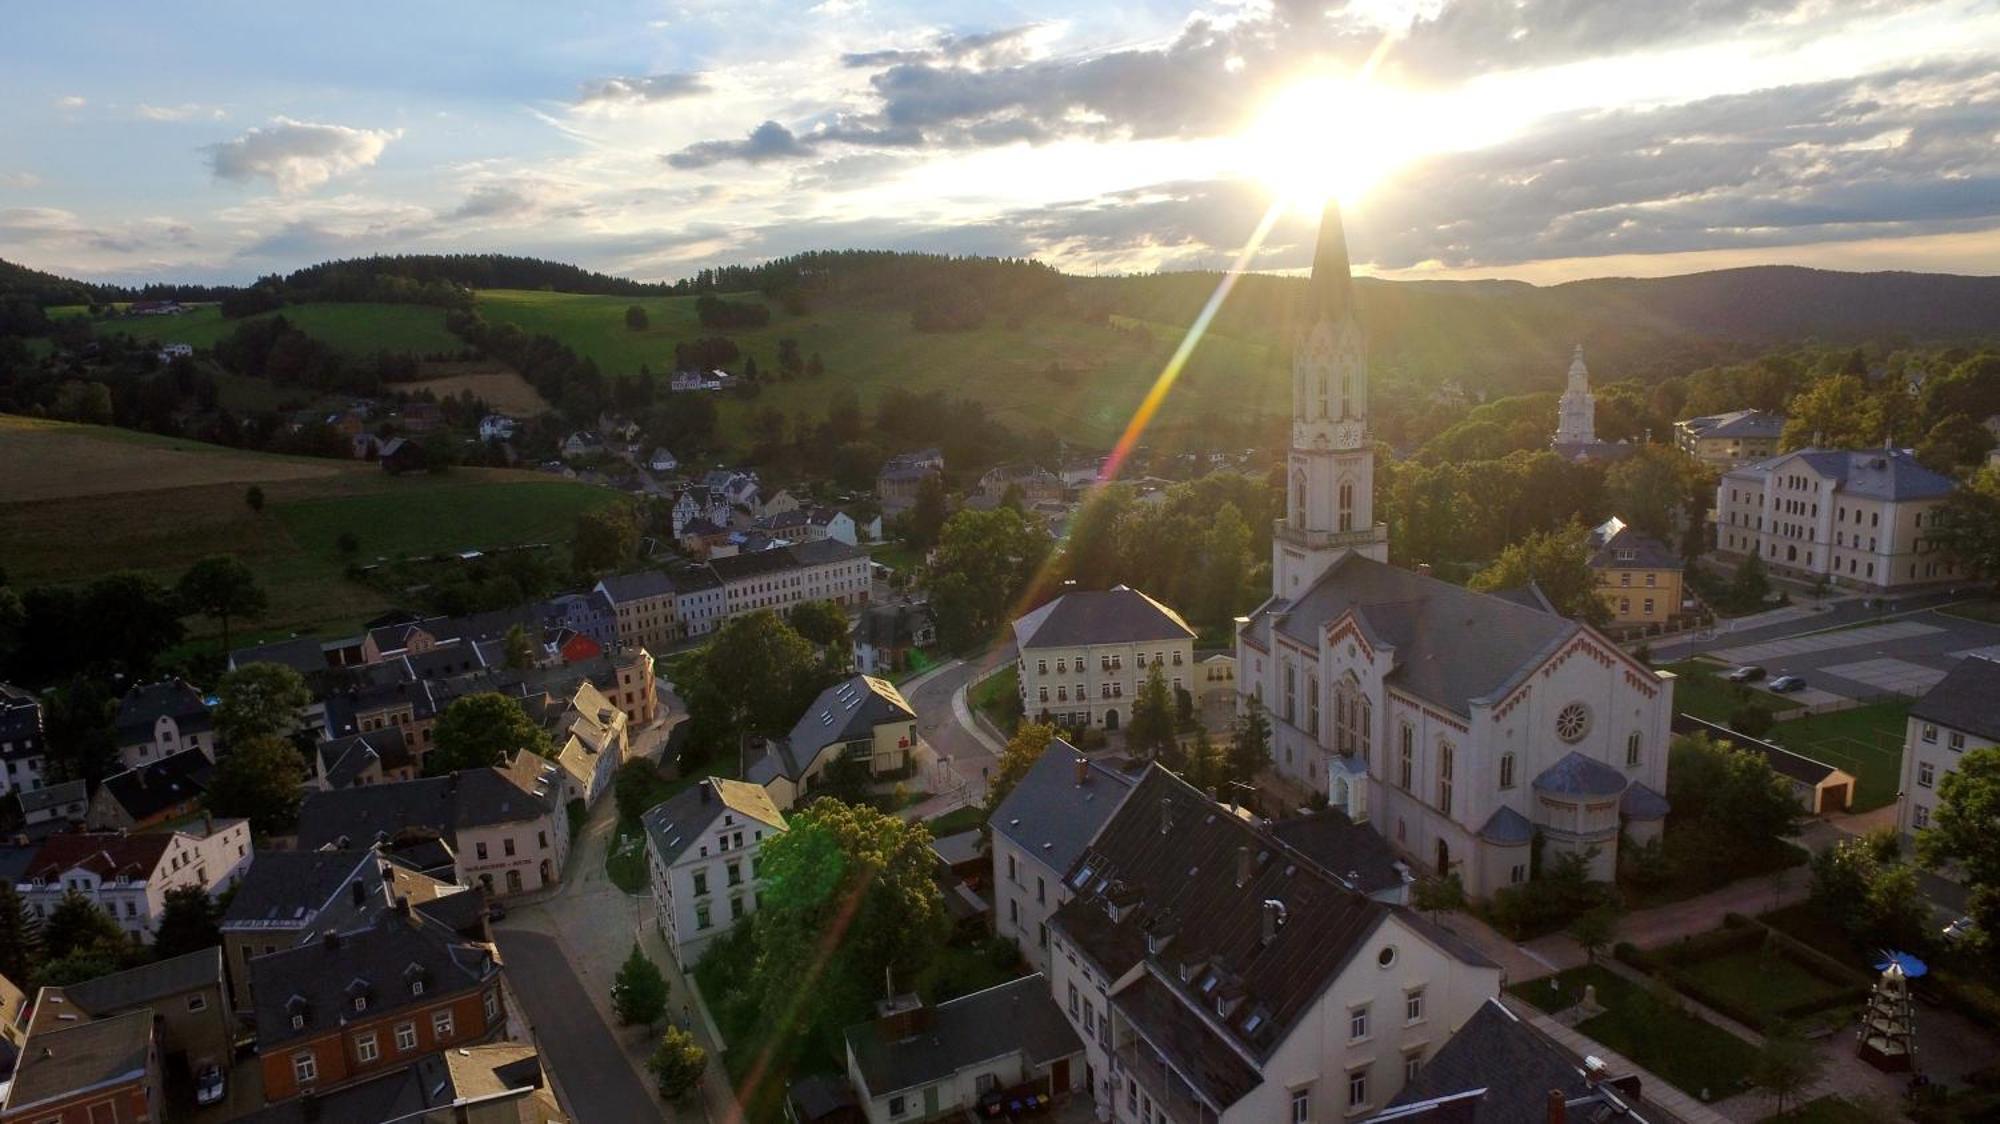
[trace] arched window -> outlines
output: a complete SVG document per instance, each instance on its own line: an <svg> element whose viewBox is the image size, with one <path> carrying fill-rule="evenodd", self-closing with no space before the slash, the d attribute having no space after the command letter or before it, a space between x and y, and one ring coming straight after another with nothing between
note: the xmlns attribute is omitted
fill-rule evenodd
<svg viewBox="0 0 2000 1124"><path fill-rule="evenodd" d="M1328 413L1329 404L1328 397L1329 386L1327 374L1323 371L1316 378L1317 394L1317 416L1324 418Z"/></svg>
<svg viewBox="0 0 2000 1124"><path fill-rule="evenodd" d="M1354 485L1352 481L1343 480L1338 487L1338 529L1343 532L1353 530Z"/></svg>
<svg viewBox="0 0 2000 1124"><path fill-rule="evenodd" d="M1372 744L1372 703L1365 696L1360 699L1359 716L1359 754L1365 762L1371 758Z"/></svg>
<svg viewBox="0 0 2000 1124"><path fill-rule="evenodd" d="M1452 810L1453 779L1455 751L1452 742L1440 739L1439 744L1437 791L1437 807L1448 816Z"/></svg>
<svg viewBox="0 0 2000 1124"><path fill-rule="evenodd" d="M1352 416L1352 384L1353 380L1351 371L1343 371L1341 378L1341 384L1339 408L1340 408L1339 416L1344 419Z"/></svg>
<svg viewBox="0 0 2000 1124"><path fill-rule="evenodd" d="M1291 525L1295 528L1304 528L1307 503L1307 477L1302 469L1294 473L1292 485L1292 498L1290 514Z"/></svg>

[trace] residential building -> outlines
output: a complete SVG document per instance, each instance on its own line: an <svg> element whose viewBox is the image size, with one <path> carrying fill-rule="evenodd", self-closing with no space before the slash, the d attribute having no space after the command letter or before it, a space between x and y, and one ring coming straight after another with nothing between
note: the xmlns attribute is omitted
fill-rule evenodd
<svg viewBox="0 0 2000 1124"><path fill-rule="evenodd" d="M1198 663L1198 678L1201 685L1197 695L1198 702L1202 705L1234 705L1237 693L1236 683L1237 671L1234 652L1219 652L1201 658Z"/></svg>
<svg viewBox="0 0 2000 1124"><path fill-rule="evenodd" d="M80 825L86 821L89 805L85 780L77 779L28 790L17 790L8 797L20 811L20 828L32 831L37 828L57 830L69 825Z"/></svg>
<svg viewBox="0 0 2000 1124"><path fill-rule="evenodd" d="M847 1074L868 1124L897 1124L943 1119L984 1119L988 1108L1006 1097L1040 1094L1060 1099L1085 1086L1084 1045L1051 997L1046 979L1037 973L932 1006L909 994L878 1004L878 1018L846 1028L844 1035Z"/></svg>
<svg viewBox="0 0 2000 1124"><path fill-rule="evenodd" d="M566 460L574 460L608 455L608 448L601 437L592 430L573 431L565 437L560 446L561 457Z"/></svg>
<svg viewBox="0 0 2000 1124"><path fill-rule="evenodd" d="M225 984L221 948L211 947L101 976L62 988L44 988L38 998L33 1019L65 1020L65 1016L104 1019L135 1011L147 1012L158 1019L160 1051L166 1060L192 1074L208 1064L231 1065L236 1027L235 1016Z"/></svg>
<svg viewBox="0 0 2000 1124"><path fill-rule="evenodd" d="M1938 526L1944 504L1956 486L1951 479L1922 466L1911 451L1887 448L1879 450L1799 450L1738 467L1724 474L1717 488L1715 546L1720 557L1739 562L1755 552L1771 573L1800 580L1886 593L1962 580L1971 576L1925 532Z"/></svg>
<svg viewBox="0 0 2000 1124"><path fill-rule="evenodd" d="M1144 1124L1162 1119L1233 1124L1279 1120L1312 1121L1357 1116L1388 1104L1423 1063L1500 990L1500 969L1410 909L1371 898L1294 849L1260 823L1208 798L1154 764L1065 875L1075 896L1052 917L1052 994L1087 1046L1087 1070L1098 1108L1119 1124Z"/></svg>
<svg viewBox="0 0 2000 1124"><path fill-rule="evenodd" d="M1295 356L1292 484L1274 552L1272 597L1238 625L1236 661L1239 708L1257 700L1270 715L1274 770L1328 797L1350 820L1372 826L1417 870L1459 875L1475 899L1530 876L1530 848L1538 834L1551 853L1595 854L1592 877L1610 879L1621 833L1642 841L1658 837L1664 818L1672 675L1653 671L1592 629L1539 607L1472 591L1385 563L1386 531L1372 530L1372 444L1367 431L1367 380L1337 211L1331 206L1324 217L1311 290L1312 320Z"/></svg>
<svg viewBox="0 0 2000 1124"><path fill-rule="evenodd" d="M1645 1102L1640 1074L1613 1072L1596 1056L1580 1058L1527 1021L1529 1008L1512 1009L1506 999L1491 998L1428 1060L1423 1062L1387 1109L1369 1121L1456 1122L1510 1121L1557 1124L1567 1120L1600 1124L1660 1124L1679 1119Z"/></svg>
<svg viewBox="0 0 2000 1124"><path fill-rule="evenodd" d="M643 814L648 872L655 911L668 947L684 970L691 970L710 941L761 907L761 847L787 828L786 820L764 789L757 785L720 778L705 778Z"/></svg>
<svg viewBox="0 0 2000 1124"><path fill-rule="evenodd" d="M934 477L941 477L944 470L944 458L939 450L933 447L910 453L898 454L889 458L877 475L876 495L885 514L894 515L914 506L919 488L924 480Z"/></svg>
<svg viewBox="0 0 2000 1124"><path fill-rule="evenodd" d="M482 442L491 442L512 440L517 424L516 419L502 414L490 414L483 417L479 424L479 437Z"/></svg>
<svg viewBox="0 0 2000 1124"><path fill-rule="evenodd" d="M1077 858L1129 795L1135 778L1107 762L1091 762L1067 742L1055 738L990 816L992 869L989 882L995 934L1016 944L1024 961L1044 975L1053 971L1048 919L1073 896L1066 877Z"/></svg>
<svg viewBox="0 0 2000 1124"><path fill-rule="evenodd" d="M413 437L396 436L379 441L376 451L376 459L384 471L391 475L422 471L428 467L427 451L420 441Z"/></svg>
<svg viewBox="0 0 2000 1124"><path fill-rule="evenodd" d="M1907 717L1897 826L1904 836L1913 836L1929 826L1938 804L1938 789L1944 777L1955 771L1966 752L2000 745L2000 664L2000 660L1972 654L1959 660L1948 673L1912 706Z"/></svg>
<svg viewBox="0 0 2000 1124"><path fill-rule="evenodd" d="M857 674L821 692L786 735L749 746L754 756L745 764L744 779L763 788L778 808L790 810L801 796L834 779L827 774L840 764L850 764L861 778L908 777L934 761L934 754L918 734L915 712L894 685L885 680Z"/></svg>
<svg viewBox="0 0 2000 1124"><path fill-rule="evenodd" d="M119 832L81 832L52 835L41 843L15 886L31 919L44 920L68 892L78 892L104 909L136 943L150 943L164 908L167 891L183 887L199 887L215 897L236 884L252 863L251 837L247 819L215 820L197 829L129 835Z"/></svg>
<svg viewBox="0 0 2000 1124"><path fill-rule="evenodd" d="M566 629L589 638L603 649L611 649L617 646L619 639L616 610L609 598L601 590L593 589L585 592L560 594L544 602L545 629L552 632Z"/></svg>
<svg viewBox="0 0 2000 1124"><path fill-rule="evenodd" d="M1642 534L1614 516L1592 530L1590 540L1593 551L1588 563L1596 578L1596 592L1611 614L1611 624L1621 626L1664 627L1682 613L1684 564L1678 554L1656 538Z"/></svg>
<svg viewBox="0 0 2000 1124"><path fill-rule="evenodd" d="M609 603L614 616L617 642L626 646L665 650L678 635L675 582L667 575L655 568L630 573L609 576L600 581L594 590Z"/></svg>
<svg viewBox="0 0 2000 1124"><path fill-rule="evenodd" d="M250 965L255 1008L256 1044L266 1103L329 1090L410 1065L427 1054L490 1041L504 1033L506 1022L499 961L490 945L468 941L411 909L403 899L378 912L364 927L327 931L296 947L253 958Z"/></svg>
<svg viewBox="0 0 2000 1124"><path fill-rule="evenodd" d="M115 733L121 758L128 769L189 749L200 749L213 761L216 752L215 735L208 707L199 691L182 678L135 686L120 700L115 719Z"/></svg>
<svg viewBox="0 0 2000 1124"><path fill-rule="evenodd" d="M46 746L43 727L43 712L39 697L25 690L0 682L0 795L15 792L32 792L44 784Z"/></svg>
<svg viewBox="0 0 2000 1124"><path fill-rule="evenodd" d="M1178 613L1145 594L1122 585L1103 591L1071 590L1014 621L1012 629L1018 651L1017 668L1023 711L1029 715L1047 715L1064 728L1095 726L1114 731L1127 719L1151 668L1158 666L1171 688L1192 689L1194 632Z"/></svg>
<svg viewBox="0 0 2000 1124"><path fill-rule="evenodd" d="M1675 443L1680 450L1704 464L1723 469L1730 469L1747 462L1762 460L1777 454L1786 416L1769 411L1748 409L1686 419L1675 422Z"/></svg>
<svg viewBox="0 0 2000 1124"><path fill-rule="evenodd" d="M322 740L315 749L313 772L307 783L321 791L414 779L418 776L420 765L417 756L410 751L402 729L393 726L364 733Z"/></svg>
<svg viewBox="0 0 2000 1124"><path fill-rule="evenodd" d="M717 469L705 473L700 482L709 489L712 494L720 495L730 506L743 508L755 515L759 510L760 483L755 473L737 470Z"/></svg>
<svg viewBox="0 0 2000 1124"><path fill-rule="evenodd" d="M826 540L784 546L759 552L712 559L707 566L721 582L725 615L730 617L762 608L781 612L804 601L825 600L850 608L867 604L870 593L869 556L865 550L836 541Z"/></svg>
<svg viewBox="0 0 2000 1124"><path fill-rule="evenodd" d="M560 714L553 733L557 764L561 767L564 799L580 799L590 806L611 790L614 774L629 756L628 717L588 681L580 684Z"/></svg>
<svg viewBox="0 0 2000 1124"><path fill-rule="evenodd" d="M305 849L366 847L418 834L444 840L453 852L455 880L503 897L555 886L559 881L570 843L567 813L561 793L560 767L527 751L518 751L507 766L464 770L450 775L324 792L308 792L301 808L297 845Z"/></svg>
<svg viewBox="0 0 2000 1124"><path fill-rule="evenodd" d="M858 615L853 633L856 669L867 675L885 675L905 669L913 652L935 645L937 640L935 622L927 603L906 603L870 605Z"/></svg>
<svg viewBox="0 0 2000 1124"><path fill-rule="evenodd" d="M1039 502L1060 502L1066 498L1067 488L1060 476L1032 463L1017 462L992 468L982 475L977 486L977 495L995 502L1004 500L1010 489L1019 489L1024 506L1031 506Z"/></svg>
<svg viewBox="0 0 2000 1124"><path fill-rule="evenodd" d="M133 1011L110 1018L66 1021L48 1020L27 1035L22 1055L0 1105L0 1122L7 1124L150 1124L161 1119L164 1106L162 1064L151 1011Z"/></svg>
<svg viewBox="0 0 2000 1124"><path fill-rule="evenodd" d="M105 777L90 801L86 824L94 831L140 831L197 815L215 768L205 751L191 748Z"/></svg>
<svg viewBox="0 0 2000 1124"><path fill-rule="evenodd" d="M673 575L675 590L675 609L681 635L688 638L703 636L718 628L729 616L727 595L722 581L709 566L695 565L676 570Z"/></svg>
<svg viewBox="0 0 2000 1124"><path fill-rule="evenodd" d="M0 1081L10 1079L18 1062L27 1031L30 1008L27 995L11 981L0 975ZM4 1092L0 1092L0 1106L4 1106Z"/></svg>
<svg viewBox="0 0 2000 1124"><path fill-rule="evenodd" d="M700 521L705 521L719 528L726 528L732 518L729 500L720 491L714 491L703 485L694 485L682 490L676 497L670 511L672 532L675 539L681 539L689 526Z"/></svg>

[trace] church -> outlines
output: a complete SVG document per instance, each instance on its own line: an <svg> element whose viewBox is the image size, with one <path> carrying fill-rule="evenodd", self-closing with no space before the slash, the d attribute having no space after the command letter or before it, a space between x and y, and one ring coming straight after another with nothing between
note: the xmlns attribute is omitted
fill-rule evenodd
<svg viewBox="0 0 2000 1124"><path fill-rule="evenodd" d="M1285 516L1274 529L1271 597L1237 625L1238 706L1259 700L1271 718L1273 767L1381 834L1418 872L1460 875L1469 896L1481 899L1532 876L1535 837L1543 838L1543 860L1564 852L1591 855L1592 878L1611 879L1621 832L1639 841L1657 838L1663 825L1673 677L1635 660L1589 626L1561 617L1534 588L1487 595L1388 564L1388 528L1374 519L1367 365L1338 208L1328 206L1316 246L1306 315L1293 360L1293 418Z"/></svg>

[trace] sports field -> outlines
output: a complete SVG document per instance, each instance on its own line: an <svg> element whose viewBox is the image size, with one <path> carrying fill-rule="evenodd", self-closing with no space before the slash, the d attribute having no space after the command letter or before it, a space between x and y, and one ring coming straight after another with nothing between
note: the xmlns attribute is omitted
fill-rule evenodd
<svg viewBox="0 0 2000 1124"><path fill-rule="evenodd" d="M306 303L238 320L223 319L217 306L206 305L176 316L150 317L117 317L96 321L93 328L99 335L128 334L143 340L184 343L207 349L245 322L282 314L291 325L343 352L360 355L391 351L427 354L458 351L465 345L444 328L444 311L440 308L407 304L358 302L354 303Z"/></svg>
<svg viewBox="0 0 2000 1124"><path fill-rule="evenodd" d="M1902 755L1910 700L1869 704L1853 709L1781 721L1771 729L1768 739L1790 750L1853 773L1859 780L1852 810L1865 811L1892 803L1900 786Z"/></svg>

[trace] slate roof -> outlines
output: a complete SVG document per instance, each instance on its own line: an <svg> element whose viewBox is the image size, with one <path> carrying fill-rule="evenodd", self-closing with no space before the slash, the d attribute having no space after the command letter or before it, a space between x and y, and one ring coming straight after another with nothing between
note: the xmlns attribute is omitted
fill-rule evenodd
<svg viewBox="0 0 2000 1124"><path fill-rule="evenodd" d="M383 908L365 926L254 958L250 963L259 1051L293 1040L325 1033L354 1013L352 1004L357 986L368 994L370 1018L409 1004L436 1005L438 998L474 987L499 973L499 964L490 948L466 940L417 914ZM412 981L422 979L422 996L412 994ZM291 1017L303 1013L305 1025L294 1029Z"/></svg>
<svg viewBox="0 0 2000 1124"><path fill-rule="evenodd" d="M1489 842L1502 846L1525 845L1532 841L1534 830L1532 823L1520 813L1507 806L1498 807L1478 832L1479 837Z"/></svg>
<svg viewBox="0 0 2000 1124"><path fill-rule="evenodd" d="M321 643L316 637L303 636L257 645L248 646L231 651L229 658L230 666L239 668L252 663L275 663L290 667L304 675L325 671L329 666Z"/></svg>
<svg viewBox="0 0 2000 1124"><path fill-rule="evenodd" d="M1116 643L1192 639L1196 634L1178 613L1140 591L1121 585L1108 590L1068 592L1012 622L1013 634L1020 650Z"/></svg>
<svg viewBox="0 0 2000 1124"><path fill-rule="evenodd" d="M1610 766L1576 751L1570 751L1534 779L1533 786L1537 792L1585 797L1618 795L1623 792L1628 782L1624 775Z"/></svg>
<svg viewBox="0 0 2000 1124"><path fill-rule="evenodd" d="M1275 822L1270 825L1274 835L1328 872L1342 878L1364 894L1373 894L1403 886L1405 878L1394 852L1383 837L1366 825L1354 823L1341 809L1328 808L1321 811Z"/></svg>
<svg viewBox="0 0 2000 1124"><path fill-rule="evenodd" d="M24 815L30 814L72 803L87 804L87 790L85 780L77 780L61 782L31 791L17 791L15 795Z"/></svg>
<svg viewBox="0 0 2000 1124"><path fill-rule="evenodd" d="M1385 1118L1470 1120L1482 1124L1545 1124L1549 1119L1549 1092L1559 1089L1570 1103L1565 1118L1583 1124L1620 1120L1641 1124L1649 1118L1631 1110L1647 1108L1637 1097L1628 1097L1605 1081L1593 1086L1578 1059L1511 1012L1497 999L1488 999L1424 1065L1391 1102ZM1461 1115L1393 1112L1473 1092L1477 1093L1472 1110Z"/></svg>
<svg viewBox="0 0 2000 1124"><path fill-rule="evenodd" d="M1620 813L1630 819L1648 820L1663 819L1672 809L1667 798L1641 783L1634 781L1628 787L1621 798Z"/></svg>
<svg viewBox="0 0 2000 1124"><path fill-rule="evenodd" d="M988 819L991 829L1055 870L1059 876L1066 876L1078 857L1125 800L1136 783L1133 777L1095 762L1088 764L1084 784L1077 783L1076 761L1081 752L1061 738L1055 738Z"/></svg>
<svg viewBox="0 0 2000 1124"><path fill-rule="evenodd" d="M1539 663L1583 628L1562 617L1350 553L1341 557L1294 601L1274 597L1255 613L1244 631L1254 646L1270 652L1272 629L1316 652L1322 631L1351 609L1374 644L1393 646L1395 665L1386 677L1389 684L1465 715L1473 704L1503 696Z"/></svg>
<svg viewBox="0 0 2000 1124"><path fill-rule="evenodd" d="M10 759L41 754L45 750L42 743L43 719L42 707L37 697L21 689L0 682L0 743L7 746L7 754Z"/></svg>
<svg viewBox="0 0 2000 1124"><path fill-rule="evenodd" d="M1836 493L1877 500L1898 501L1944 497L1956 489L1954 480L1920 465L1912 451L1905 449L1848 450L1825 450L1810 448L1773 457L1734 469L1727 476L1756 478L1760 482L1795 459L1802 460L1820 475L1833 480Z"/></svg>
<svg viewBox="0 0 2000 1124"><path fill-rule="evenodd" d="M706 778L645 812L642 817L642 824L662 864L670 866L726 812L732 812L782 831L786 829L786 821L764 789L756 784L720 778Z"/></svg>
<svg viewBox="0 0 2000 1124"><path fill-rule="evenodd" d="M1946 675L1912 706L1910 713L1912 717L1985 739L2000 741L2000 661L1977 656L1969 656L1959 660Z"/></svg>
<svg viewBox="0 0 2000 1124"><path fill-rule="evenodd" d="M1834 766L1801 755L1772 743L1753 738L1722 725L1707 722L1686 714L1675 714L1671 721L1672 732L1679 734L1704 734L1716 741L1762 755L1776 773L1793 781L1816 787L1841 771Z"/></svg>
<svg viewBox="0 0 2000 1124"><path fill-rule="evenodd" d="M220 987L223 982L222 948L218 945L87 980L64 988L65 997L91 1015L126 1010L208 986Z"/></svg>
<svg viewBox="0 0 2000 1124"><path fill-rule="evenodd" d="M1218 1041L1202 1017L1195 1014L1156 976L1148 973L1110 998L1110 1002L1147 1041L1171 1061L1177 1071L1189 1079L1210 1102L1227 1108L1262 1083L1262 1076L1238 1054Z"/></svg>
<svg viewBox="0 0 2000 1124"><path fill-rule="evenodd" d="M203 750L191 748L174 753L150 763L107 776L101 783L100 792L116 802L133 820L141 822L202 795L206 790L215 768Z"/></svg>
<svg viewBox="0 0 2000 1124"><path fill-rule="evenodd" d="M1591 539L1595 549L1588 563L1592 569L1613 569L1682 570L1684 565L1679 555L1657 539L1634 530L1615 516L1592 530ZM1633 556L1628 558L1620 556L1627 553Z"/></svg>
<svg viewBox="0 0 2000 1124"><path fill-rule="evenodd" d="M329 906L349 900L347 886L356 879L379 882L379 859L369 850L260 851L238 884L221 921L224 927L300 928L310 924Z"/></svg>
<svg viewBox="0 0 2000 1124"><path fill-rule="evenodd" d="M136 686L119 701L115 725L121 744L152 740L155 722L164 715L174 718L183 735L211 729L208 709L199 692L184 679L174 679Z"/></svg>
<svg viewBox="0 0 2000 1124"><path fill-rule="evenodd" d="M1787 420L1785 416L1767 411L1749 409L1685 419L1681 424L1701 438L1775 438L1780 436Z"/></svg>
<svg viewBox="0 0 2000 1124"><path fill-rule="evenodd" d="M931 614L927 604L897 604L893 605L872 605L863 611L855 624L853 636L856 644L874 647L898 647L913 644L916 631L931 624Z"/></svg>
<svg viewBox="0 0 2000 1124"><path fill-rule="evenodd" d="M125 873L135 881L145 881L158 866L173 836L170 832L128 835L121 832L77 832L53 835L44 840L23 874L25 879L41 878L53 884L66 871L81 867L106 880Z"/></svg>
<svg viewBox="0 0 2000 1124"><path fill-rule="evenodd" d="M115 1086L144 1079L153 1040L155 1015L148 1009L104 1019L65 1024L31 1035L26 1042L5 1100L9 1113L25 1112L36 1105L86 1089Z"/></svg>
<svg viewBox="0 0 2000 1124"><path fill-rule="evenodd" d="M649 569L630 573L607 576L600 581L601 592L614 604L626 603L647 599L672 596L675 591L675 582L662 571Z"/></svg>
<svg viewBox="0 0 2000 1124"><path fill-rule="evenodd" d="M843 1034L870 1099L942 1080L966 1067L1020 1051L1032 1066L1083 1052L1084 1046L1052 998L1045 977L1034 974L924 1009L917 1033L905 1033L900 1018L880 1019L848 1027Z"/></svg>
<svg viewBox="0 0 2000 1124"><path fill-rule="evenodd" d="M299 816L299 847L309 849L330 845L365 847L380 839L391 839L406 828L428 828L447 836L459 829L532 820L550 812L558 798L554 775L555 763L520 750L507 766L464 770L445 777L426 778L306 794Z"/></svg>
<svg viewBox="0 0 2000 1124"><path fill-rule="evenodd" d="M751 778L766 782L779 774L795 780L801 777L828 746L871 737L878 725L895 722L915 723L914 711L896 687L884 679L857 674L823 691L808 707L785 738L773 741L766 754L752 765Z"/></svg>
<svg viewBox="0 0 2000 1124"><path fill-rule="evenodd" d="M379 730L324 740L316 748L320 772L329 786L336 789L352 787L359 776L372 764L379 764L384 771L400 768L413 763L402 729L394 725Z"/></svg>

